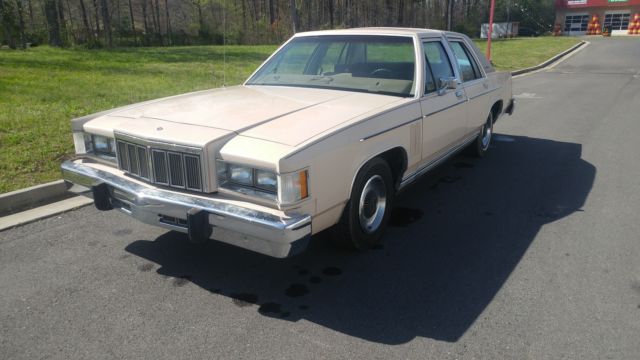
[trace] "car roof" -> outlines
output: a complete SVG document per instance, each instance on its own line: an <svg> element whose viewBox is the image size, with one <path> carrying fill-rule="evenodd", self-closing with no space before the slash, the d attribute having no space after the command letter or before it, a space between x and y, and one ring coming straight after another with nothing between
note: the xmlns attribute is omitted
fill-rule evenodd
<svg viewBox="0 0 640 360"><path fill-rule="evenodd" d="M361 28L355 28L331 30L326 30L303 32L295 34L296 37L307 36L332 35L391 35L412 36L425 34L432 35L455 34L457 33L446 32L439 30L419 28L409 28L387 27L365 27Z"/></svg>

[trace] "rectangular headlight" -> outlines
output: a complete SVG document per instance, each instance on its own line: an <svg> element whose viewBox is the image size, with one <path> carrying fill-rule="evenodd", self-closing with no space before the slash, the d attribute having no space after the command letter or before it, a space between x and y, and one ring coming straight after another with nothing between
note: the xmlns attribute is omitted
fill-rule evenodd
<svg viewBox="0 0 640 360"><path fill-rule="evenodd" d="M275 173L270 171L260 170L256 170L256 186L263 189L274 193L277 192L277 178Z"/></svg>
<svg viewBox="0 0 640 360"><path fill-rule="evenodd" d="M231 164L229 166L229 179L234 182L240 184L248 186L253 186L253 169L249 167Z"/></svg>
<svg viewBox="0 0 640 360"><path fill-rule="evenodd" d="M92 135L93 150L95 153L111 155L115 154L115 139L103 136L97 135Z"/></svg>
<svg viewBox="0 0 640 360"><path fill-rule="evenodd" d="M279 185L278 194L278 201L282 204L291 204L306 198L308 197L308 170L302 170L302 171L279 175L278 187Z"/></svg>
<svg viewBox="0 0 640 360"><path fill-rule="evenodd" d="M84 132L74 132L73 135L76 154L87 154L91 153L110 156L115 156L115 139L109 137L98 135L89 134Z"/></svg>

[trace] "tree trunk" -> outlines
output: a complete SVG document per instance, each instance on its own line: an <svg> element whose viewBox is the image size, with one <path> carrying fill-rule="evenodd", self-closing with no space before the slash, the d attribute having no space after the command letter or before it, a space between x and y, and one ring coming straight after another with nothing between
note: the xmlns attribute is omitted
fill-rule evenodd
<svg viewBox="0 0 640 360"><path fill-rule="evenodd" d="M269 15L269 19L270 25L272 25L274 24L276 20L275 13L275 6L274 1L277 1L275 0L270 0L268 1Z"/></svg>
<svg viewBox="0 0 640 360"><path fill-rule="evenodd" d="M95 24L96 28L95 29L95 37L97 40L100 34L99 7L97 1L98 0L93 0L94 10L95 20Z"/></svg>
<svg viewBox="0 0 640 360"><path fill-rule="evenodd" d="M147 2L146 0L142 0L141 3L142 12L143 18L143 23L145 34L143 38L144 43L147 44L147 40L149 35L151 32L149 26L147 12Z"/></svg>
<svg viewBox="0 0 640 360"><path fill-rule="evenodd" d="M106 46L111 48L113 44L112 41L111 20L108 5L108 0L101 0L101 7L104 33Z"/></svg>
<svg viewBox="0 0 640 360"><path fill-rule="evenodd" d="M67 29L65 17L64 12L64 8L62 0L57 0L57 15L59 24L61 39L63 43L67 40Z"/></svg>
<svg viewBox="0 0 640 360"><path fill-rule="evenodd" d="M447 24L447 31L451 31L452 23L452 14L453 0L447 0L447 10L446 14Z"/></svg>
<svg viewBox="0 0 640 360"><path fill-rule="evenodd" d="M134 17L133 9L132 4L132 0L128 0L129 11L130 13L131 28L134 38L134 44L136 45L138 44L136 31Z"/></svg>
<svg viewBox="0 0 640 360"><path fill-rule="evenodd" d="M58 21L58 13L56 0L45 0L44 2L46 22L47 22L49 33L49 45L57 47L61 47L62 43L60 33L60 25Z"/></svg>
<svg viewBox="0 0 640 360"><path fill-rule="evenodd" d="M24 12L22 1L23 0L16 0L18 15L19 24L19 28L20 44L23 49L26 49L26 45L25 28L23 12Z"/></svg>
<svg viewBox="0 0 640 360"><path fill-rule="evenodd" d="M391 3L391 0L385 0L385 10L386 8L385 15L385 21L384 25L386 26L390 26L392 25L392 21L393 7Z"/></svg>
<svg viewBox="0 0 640 360"><path fill-rule="evenodd" d="M168 4L168 0L165 0L165 7L166 25L166 29L168 41L168 45L172 45L172 34L170 18L170 14Z"/></svg>
<svg viewBox="0 0 640 360"><path fill-rule="evenodd" d="M292 29L294 34L296 33L300 26L299 22L297 9L296 6L296 1L294 0L290 0L290 7L291 15Z"/></svg>
<svg viewBox="0 0 640 360"><path fill-rule="evenodd" d="M30 30L33 31L34 29L34 16L32 2L31 0L27 0L29 13L30 23Z"/></svg>
<svg viewBox="0 0 640 360"><path fill-rule="evenodd" d="M397 24L400 26L405 26L404 23L404 0L399 0L398 2Z"/></svg>
<svg viewBox="0 0 640 360"><path fill-rule="evenodd" d="M16 45L13 36L11 26L10 26L8 10L4 3L4 0L0 0L0 23L1 23L5 39L10 48L15 49Z"/></svg>
<svg viewBox="0 0 640 360"><path fill-rule="evenodd" d="M71 7L69 1L70 0L65 0L66 2L66 6L68 11L69 27L73 38L76 43L78 42L77 35L77 34L74 27L73 17L71 11Z"/></svg>
<svg viewBox="0 0 640 360"><path fill-rule="evenodd" d="M92 33L91 27L89 23L88 18L86 11L86 6L85 8L84 0L79 0L81 13L83 23L86 36L89 38L93 38L93 36L91 36L91 31Z"/></svg>
<svg viewBox="0 0 640 360"><path fill-rule="evenodd" d="M328 0L329 14L330 26L333 30L334 26L334 0Z"/></svg>

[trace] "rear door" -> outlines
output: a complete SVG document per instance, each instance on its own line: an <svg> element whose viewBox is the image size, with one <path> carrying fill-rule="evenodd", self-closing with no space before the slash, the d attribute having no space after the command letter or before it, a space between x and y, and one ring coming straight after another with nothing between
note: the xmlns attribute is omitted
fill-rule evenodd
<svg viewBox="0 0 640 360"><path fill-rule="evenodd" d="M436 159L460 142L465 133L467 124L466 117L466 96L462 88L454 89L447 89L438 94L439 79L456 78L456 73L445 45L441 38L423 40L423 51L425 59L425 84L424 95L420 101L423 117L423 138L422 155L423 163L428 163Z"/></svg>
<svg viewBox="0 0 640 360"><path fill-rule="evenodd" d="M489 81L474 56L474 54L462 38L454 37L448 37L449 44L454 55L462 82L462 86L468 99L467 112L468 121L465 135L469 135L479 129L485 122L489 112L489 101L487 96L482 96L491 91Z"/></svg>

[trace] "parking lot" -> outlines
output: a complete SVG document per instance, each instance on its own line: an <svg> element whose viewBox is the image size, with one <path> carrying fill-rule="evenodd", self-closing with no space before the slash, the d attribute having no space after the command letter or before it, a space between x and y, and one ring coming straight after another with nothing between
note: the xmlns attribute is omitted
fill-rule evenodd
<svg viewBox="0 0 640 360"><path fill-rule="evenodd" d="M515 115L503 117L495 126L495 142L484 160L456 156L410 187L399 197L383 248L355 254L334 249L327 234L316 235L307 253L281 261L215 242L200 246L190 244L184 235L141 224L118 212L103 213L90 206L0 233L0 359L216 358L311 359L325 358L490 359L637 359L640 352L640 161L640 41L626 38L589 38L590 44L555 67L513 79L517 102Z"/></svg>

